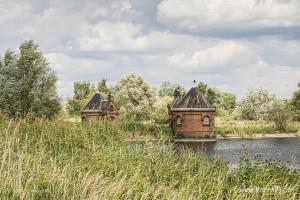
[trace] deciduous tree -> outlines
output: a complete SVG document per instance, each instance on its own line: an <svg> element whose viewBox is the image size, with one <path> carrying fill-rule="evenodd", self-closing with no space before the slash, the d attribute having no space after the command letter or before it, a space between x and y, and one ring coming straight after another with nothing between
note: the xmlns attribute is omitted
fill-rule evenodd
<svg viewBox="0 0 300 200"><path fill-rule="evenodd" d="M81 82L75 82L74 85L74 94L72 98L68 99L68 102L67 109L70 115L79 115L81 110L90 99L95 92L95 86L89 82L88 81L85 81Z"/></svg>
<svg viewBox="0 0 300 200"><path fill-rule="evenodd" d="M298 121L300 121L300 81L298 84L298 90L296 90L293 94L293 96L291 100L291 104L293 107L294 119Z"/></svg>
<svg viewBox="0 0 300 200"><path fill-rule="evenodd" d="M19 49L20 53L17 54L9 50L5 53L4 58L0 66L0 109L11 117L25 117L29 115L36 117L41 117L52 118L57 114L60 108L60 104L56 89L56 83L57 79L49 64L36 44L32 41L26 41L20 45Z"/></svg>
<svg viewBox="0 0 300 200"><path fill-rule="evenodd" d="M170 81L166 81L162 83L159 89L158 94L161 98L162 97L166 96L173 97L174 93L174 90L179 88L181 95L184 95L186 92L185 88L183 88L185 87L179 84L180 83L175 83Z"/></svg>
<svg viewBox="0 0 300 200"><path fill-rule="evenodd" d="M109 91L108 87L107 86L107 81L104 79L102 79L98 84L98 89L99 93L103 96L107 96Z"/></svg>
<svg viewBox="0 0 300 200"><path fill-rule="evenodd" d="M275 95L273 95L269 94L267 90L261 89L253 89L248 92L248 93L245 98L243 98L239 106L239 107L241 111L241 116L243 119L252 120L259 120L259 119L263 120L268 119L268 115L270 111L271 107L273 103L276 99Z"/></svg>
<svg viewBox="0 0 300 200"><path fill-rule="evenodd" d="M146 82L142 76L137 74L129 73L124 75L121 80L117 84L114 89L115 93L115 99L117 104L120 108L120 113L122 118L142 120L143 119L149 119L153 109L154 99L154 94L153 90L150 85Z"/></svg>
<svg viewBox="0 0 300 200"><path fill-rule="evenodd" d="M279 100L277 99L273 101L270 109L269 112L268 118L275 123L277 129L281 131L283 131L286 129L288 121L291 119L292 113L291 106L285 101Z"/></svg>
<svg viewBox="0 0 300 200"><path fill-rule="evenodd" d="M167 123L169 119L169 114L168 107L171 103L173 101L173 97L167 96L165 96L160 98L155 102L154 107L154 112L151 114L153 115L152 118L155 122L162 123Z"/></svg>

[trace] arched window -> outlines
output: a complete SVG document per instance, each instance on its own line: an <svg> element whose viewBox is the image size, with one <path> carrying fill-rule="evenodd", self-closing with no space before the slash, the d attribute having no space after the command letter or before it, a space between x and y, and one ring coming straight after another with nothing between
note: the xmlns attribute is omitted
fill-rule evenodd
<svg viewBox="0 0 300 200"><path fill-rule="evenodd" d="M176 126L181 126L183 121L182 117L181 116L177 116L176 119Z"/></svg>
<svg viewBox="0 0 300 200"><path fill-rule="evenodd" d="M210 126L210 120L209 116L205 116L203 119L203 126Z"/></svg>

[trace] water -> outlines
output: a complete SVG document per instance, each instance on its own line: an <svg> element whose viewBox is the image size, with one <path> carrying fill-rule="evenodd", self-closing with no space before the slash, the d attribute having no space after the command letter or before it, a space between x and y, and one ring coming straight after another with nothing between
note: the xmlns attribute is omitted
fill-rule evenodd
<svg viewBox="0 0 300 200"><path fill-rule="evenodd" d="M244 139L222 140L218 140L217 142L197 143L176 143L176 147L179 149L184 146L189 148L196 152L202 152L206 154L209 158L216 156L228 162L229 168L238 168L240 159L246 152L248 158L252 159L259 155L263 160L279 161L284 163L288 166L295 169L300 169L300 138L283 138L279 139Z"/></svg>

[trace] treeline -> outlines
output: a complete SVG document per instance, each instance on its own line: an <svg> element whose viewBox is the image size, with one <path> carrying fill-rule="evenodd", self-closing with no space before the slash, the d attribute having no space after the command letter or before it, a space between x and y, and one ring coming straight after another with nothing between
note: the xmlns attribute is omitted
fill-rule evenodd
<svg viewBox="0 0 300 200"><path fill-rule="evenodd" d="M18 53L7 50L0 61L0 111L12 118L21 118L25 117L40 118L42 117L51 119L58 115L62 109L62 103L59 99L57 94L56 85L57 77L51 69L49 64L39 49L38 46L31 41L26 41L20 45ZM102 79L96 84L86 81L74 83L74 93L72 97L67 99L66 112L71 116L79 115L82 108L98 90L104 98L111 93L119 109L121 118L129 120L149 120L160 123L166 123L168 120L168 113L167 106L173 101L173 93L176 88L180 89L182 96L186 93L188 88L178 83L167 81L163 82L158 88L152 86L140 75L132 73L128 73L121 78L115 85L107 86L106 80ZM284 129L289 119L300 121L300 83L297 91L295 91L291 100L283 100L263 89L258 89L250 90L246 96L239 102L236 102L236 98L234 94L221 91L202 82L196 86L205 95L210 103L216 107L217 115L229 119L262 120L269 120L274 121L278 129Z"/></svg>
<svg viewBox="0 0 300 200"><path fill-rule="evenodd" d="M288 101L280 99L266 90L262 89L251 89L248 93L241 101L237 103L235 95L227 92L223 92L204 83L200 82L196 87L206 96L211 105L215 106L217 111L217 116L233 120L256 120L273 121L279 130L284 130L289 120L299 120L299 108L300 90L295 91L292 99ZM108 93L112 93L119 108L121 119L132 120L150 120L159 123L167 123L169 118L167 106L170 105L173 99L173 94L175 89L179 88L183 96L187 91L183 85L169 81L163 82L159 88L152 87L141 75L128 73L119 80L115 86L107 87L105 79L98 83L99 92L105 97ZM81 109L94 94L96 86L88 82L74 82L74 96L68 100L67 111L72 115L79 115Z"/></svg>
<svg viewBox="0 0 300 200"><path fill-rule="evenodd" d="M137 119L146 120L153 120L157 122L167 122L168 118L168 113L167 106L172 102L175 89L179 89L183 97L187 92L186 88L179 83L168 81L163 82L158 88L151 86L140 74L128 73L121 78L115 86L108 87L104 78L97 85L86 81L74 83L74 92L73 97L68 99L67 108L69 115L79 115L82 108L90 99L97 90L97 89L104 98L110 93L113 95L114 99L120 110L121 118L137 120ZM217 107L220 114L231 113L236 106L236 98L233 94L219 91L218 89L209 87L201 81L197 86L203 94L207 96L208 101L213 105Z"/></svg>

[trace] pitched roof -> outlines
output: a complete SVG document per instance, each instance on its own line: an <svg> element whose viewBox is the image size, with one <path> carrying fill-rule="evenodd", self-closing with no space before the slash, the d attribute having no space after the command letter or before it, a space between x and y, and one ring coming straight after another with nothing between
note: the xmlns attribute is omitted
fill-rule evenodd
<svg viewBox="0 0 300 200"><path fill-rule="evenodd" d="M108 104L108 100L104 100L99 93L95 93L95 94L92 98L83 109L84 110L94 110L103 111L107 109Z"/></svg>
<svg viewBox="0 0 300 200"><path fill-rule="evenodd" d="M181 97L177 97L173 102L171 108L171 110L188 109L211 110L215 110L215 108L211 105L210 104L204 95L200 92L198 88L194 87L192 87L188 93L185 96Z"/></svg>

